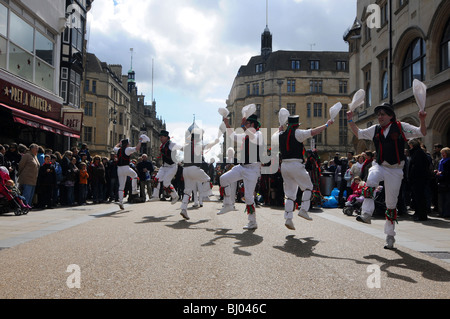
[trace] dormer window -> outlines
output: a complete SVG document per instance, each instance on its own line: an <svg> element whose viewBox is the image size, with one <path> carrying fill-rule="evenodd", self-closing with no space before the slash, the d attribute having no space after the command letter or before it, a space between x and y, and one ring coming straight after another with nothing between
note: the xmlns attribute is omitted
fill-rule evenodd
<svg viewBox="0 0 450 319"><path fill-rule="evenodd" d="M320 66L320 61L318 60L311 60L310 63L310 70L319 70Z"/></svg>
<svg viewBox="0 0 450 319"><path fill-rule="evenodd" d="M260 73L263 72L263 64L261 63L259 63L255 65L255 71L256 73Z"/></svg>

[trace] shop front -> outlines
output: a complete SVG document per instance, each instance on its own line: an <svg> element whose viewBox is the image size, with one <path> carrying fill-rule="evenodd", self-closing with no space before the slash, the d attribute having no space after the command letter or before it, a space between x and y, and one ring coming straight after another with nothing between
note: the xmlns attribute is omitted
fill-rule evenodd
<svg viewBox="0 0 450 319"><path fill-rule="evenodd" d="M14 76L0 71L0 144L21 143L27 146L33 143L58 151L63 152L71 147L70 145L76 144L76 139L80 138L78 131L62 123L62 99L54 94L50 92Z"/></svg>

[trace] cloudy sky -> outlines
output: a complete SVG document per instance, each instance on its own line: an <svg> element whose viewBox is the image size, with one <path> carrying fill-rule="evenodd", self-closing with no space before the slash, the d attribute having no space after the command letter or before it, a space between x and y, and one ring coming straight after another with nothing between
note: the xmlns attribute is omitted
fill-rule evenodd
<svg viewBox="0 0 450 319"><path fill-rule="evenodd" d="M239 67L247 64L250 58L260 54L261 35L266 25L266 0L95 0L88 17L88 51L95 54L100 60L109 64L121 64L126 74L131 64L130 48L133 48L133 64L139 93L144 94L146 103L151 105L152 93L152 60L153 64L153 97L156 101L158 116L162 117L172 135L180 129L182 133L191 124L195 113L196 123L209 133L210 138L214 139L221 119L217 111L219 107L225 107L227 98ZM347 51L348 47L342 38L346 29L351 26L356 15L356 0L268 0L268 26L273 36L273 51L289 50Z"/></svg>

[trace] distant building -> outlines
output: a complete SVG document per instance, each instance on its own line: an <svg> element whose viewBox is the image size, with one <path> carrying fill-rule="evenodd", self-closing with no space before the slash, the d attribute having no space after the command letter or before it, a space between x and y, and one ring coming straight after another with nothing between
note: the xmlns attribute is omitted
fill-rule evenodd
<svg viewBox="0 0 450 319"><path fill-rule="evenodd" d="M355 122L362 129L378 122L373 112L376 106L384 102L392 103L399 120L419 126L418 108L413 94L412 85L414 78L427 84L427 104L426 108L428 135L422 140L430 152L434 143L450 145L450 5L450 1L444 0L412 1L403 0L389 1L358 0L356 16L352 26L345 32L344 39L349 45L350 63L350 72L349 93L353 94L359 89L366 90L366 103L355 111ZM371 141L360 141L355 138L351 141L358 152L367 149L375 149ZM379 7L373 12L367 8L375 3Z"/></svg>
<svg viewBox="0 0 450 319"><path fill-rule="evenodd" d="M124 138L128 138L133 146L137 145L140 134L145 133L151 138L151 142L146 144L141 151L146 153L151 157L158 156L159 147L155 148L159 141L157 133L166 126L161 119L156 119L156 101L150 106L145 105L145 96L137 94L136 82L128 80L134 79L134 71L130 70L127 75L122 75L122 65L110 65L100 61L93 53L88 53L86 61L86 73L83 92L84 96L83 108L84 112L82 138L82 142L87 144L92 154L100 154L105 156L112 152L113 148Z"/></svg>
<svg viewBox="0 0 450 319"><path fill-rule="evenodd" d="M63 100L62 116L65 124L81 134L82 128L83 112L81 108L82 102L82 84L85 65L86 53L86 43L87 15L92 6L94 0L64 0L65 6L65 25L62 32L60 48L61 48L60 85L60 89L59 93Z"/></svg>
<svg viewBox="0 0 450 319"><path fill-rule="evenodd" d="M330 117L329 109L340 101L343 105L341 112L335 119L335 124L321 134L308 141L304 146L308 149L315 148L327 159L337 152L344 153L351 148L345 112L350 101L348 88L349 78L349 54L345 52L293 51L281 51L272 52L272 36L267 26L261 36L261 55L253 56L247 64L240 67L229 94L227 102L227 107L230 112L229 119L233 127L239 127L242 116L241 112L243 107L249 104L255 104L257 108L256 112L263 128L267 128L269 134L271 128L279 128L278 113L281 107L288 109L291 115L300 115L301 128L306 129L315 127L325 124ZM270 136L265 136L266 141L270 145Z"/></svg>

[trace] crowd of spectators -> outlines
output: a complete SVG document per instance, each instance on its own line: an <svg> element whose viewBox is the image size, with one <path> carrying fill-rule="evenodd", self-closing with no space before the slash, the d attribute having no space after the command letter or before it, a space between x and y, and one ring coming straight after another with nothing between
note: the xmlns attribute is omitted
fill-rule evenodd
<svg viewBox="0 0 450 319"><path fill-rule="evenodd" d="M35 209L49 209L59 206L68 206L104 203L118 200L117 155L112 153L109 158L91 155L87 145L83 144L80 149L74 147L62 153L33 144L28 146L13 143L0 145L0 166L6 167L13 182L17 184L26 202ZM409 210L414 211L413 219L423 221L434 212L443 217L450 217L450 174L449 161L450 149L437 143L431 153L417 140L408 141L409 149L404 150L407 158L404 168L404 177L399 196L398 207L399 215L404 214ZM337 153L334 158L322 162L316 151L306 151L305 158L305 166L311 177L314 187L311 206L320 207L323 202L320 179L325 174L331 174L333 178L333 187L339 189L338 206L343 208L352 195L359 196L368 175L368 171L376 157L375 152L367 151L356 155L349 151L344 158ZM284 202L283 181L281 174L278 170L270 175L262 174L255 191L257 204L272 206L282 206ZM129 165L138 172L140 196L143 200L151 197L154 179L158 169L145 153ZM220 176L231 168L233 164L220 163L216 164L212 161L203 167L211 179L212 184L219 185ZM183 194L182 162L172 183L179 193ZM236 199L242 202L242 184L238 183L236 190ZM131 193L131 185L125 188L125 197ZM298 202L301 198L301 193L299 189Z"/></svg>
<svg viewBox="0 0 450 319"><path fill-rule="evenodd" d="M36 144L26 145L13 143L0 145L0 166L6 167L13 182L19 185L20 190L27 203L35 209L51 209L58 206L69 206L104 203L118 200L117 154L110 153L110 158L95 155L91 156L90 151L84 143L81 148L73 147L63 153L50 149L46 149ZM153 163L149 161L146 154L142 154L138 159L133 161L131 165L139 174L141 187L141 196L145 196L144 190L147 186L147 193L151 195L151 186L150 182L154 169ZM124 192L130 192L127 188Z"/></svg>

